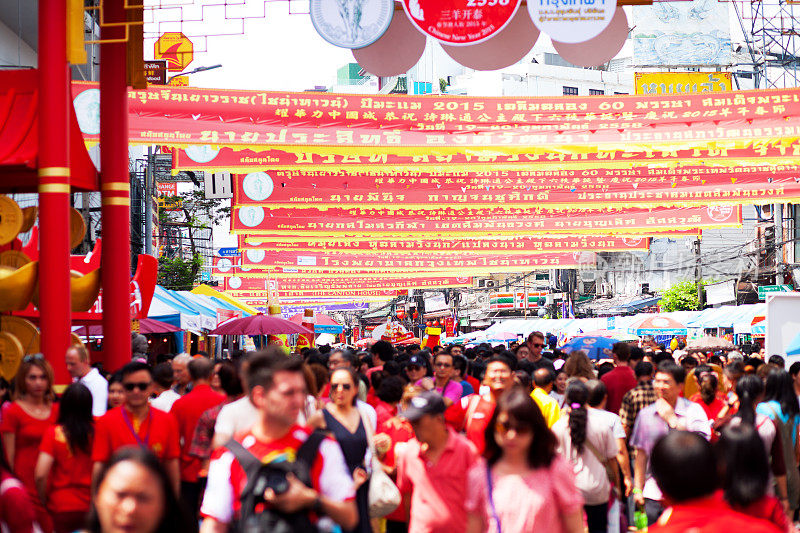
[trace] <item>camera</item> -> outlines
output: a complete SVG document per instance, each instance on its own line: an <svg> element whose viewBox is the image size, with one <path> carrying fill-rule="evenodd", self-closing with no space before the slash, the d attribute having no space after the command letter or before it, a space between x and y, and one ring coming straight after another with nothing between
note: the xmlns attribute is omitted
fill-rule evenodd
<svg viewBox="0 0 800 533"><path fill-rule="evenodd" d="M288 491L289 487L289 483L287 479L287 471L267 465L264 465L258 473L258 477L255 483L254 488L256 494L262 494L268 489L272 489L275 494L279 495Z"/></svg>

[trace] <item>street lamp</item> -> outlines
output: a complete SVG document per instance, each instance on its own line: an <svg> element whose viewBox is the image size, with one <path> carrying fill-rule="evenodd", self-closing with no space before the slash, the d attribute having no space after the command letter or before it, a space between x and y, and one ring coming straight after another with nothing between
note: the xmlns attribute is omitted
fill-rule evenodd
<svg viewBox="0 0 800 533"><path fill-rule="evenodd" d="M221 68L222 67L221 63L216 65L208 66L204 66L198 67L192 70L187 72L183 72L172 76L167 79L167 85L169 85L171 81L175 78L179 76L187 75L200 72Z"/></svg>

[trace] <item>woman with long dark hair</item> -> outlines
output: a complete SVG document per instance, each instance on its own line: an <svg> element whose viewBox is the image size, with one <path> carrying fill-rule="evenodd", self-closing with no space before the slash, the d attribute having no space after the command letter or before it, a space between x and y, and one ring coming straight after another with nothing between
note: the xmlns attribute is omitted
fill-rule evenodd
<svg viewBox="0 0 800 533"><path fill-rule="evenodd" d="M611 428L597 411L588 409L589 390L585 383L579 379L571 379L566 387L565 410L566 416L562 416L552 429L558 439L558 452L572 464L576 479L576 485L585 500L584 509L586 514L589 533L603 533L608 529L608 504L611 494L611 488L619 485L618 479L609 479L607 472L616 477L619 468L616 459L618 445Z"/></svg>
<svg viewBox="0 0 800 533"><path fill-rule="evenodd" d="M163 466L150 451L139 447L125 447L117 451L103 467L98 476L97 487L89 520L89 533L109 533L119 531L129 531L137 533L192 533L197 531L196 520L186 517L182 511L183 507L178 501L169 478Z"/></svg>
<svg viewBox="0 0 800 533"><path fill-rule="evenodd" d="M47 508L51 515L55 533L69 533L82 527L91 505L91 480L93 463L91 457L92 446L94 435L94 419L92 415L92 394L82 383L73 383L65 391L62 397L57 422L46 430L42 440L34 477L40 500Z"/></svg>
<svg viewBox="0 0 800 533"><path fill-rule="evenodd" d="M724 499L736 510L754 517L770 521L785 532L790 531L791 523L788 519L783 505L775 497L768 495L769 475L767 454L758 433L753 426L747 423L729 425L721 434L715 448L718 468L722 481Z"/></svg>
<svg viewBox="0 0 800 533"><path fill-rule="evenodd" d="M41 354L24 356L15 379L15 400L4 405L0 432L8 462L24 485L33 503L39 525L45 533L52 531L51 519L44 506L40 503L34 479L34 471L39 452L39 446L46 430L58 419L58 404L54 403L54 395L53 386L54 380L52 367Z"/></svg>
<svg viewBox="0 0 800 533"><path fill-rule="evenodd" d="M786 487L787 507L793 514L800 504L800 475L798 475L798 466L797 457L800 450L798 435L798 429L800 425L800 406L794 392L791 376L784 370L772 367L767 374L764 392L764 401L757 405L756 412L765 415L771 419L778 430L777 435L781 442L787 479Z"/></svg>
<svg viewBox="0 0 800 533"><path fill-rule="evenodd" d="M466 507L468 514L467 533L487 531L494 533L524 531L546 531L550 533L583 533L582 497L575 487L575 480L570 465L556 453L557 440L549 429L541 412L533 399L517 386L501 396L485 432L485 461L478 462L470 471Z"/></svg>

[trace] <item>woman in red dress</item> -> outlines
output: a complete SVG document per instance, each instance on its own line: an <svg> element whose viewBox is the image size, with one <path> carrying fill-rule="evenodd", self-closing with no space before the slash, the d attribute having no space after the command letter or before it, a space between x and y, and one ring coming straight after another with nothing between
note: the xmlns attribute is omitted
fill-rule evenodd
<svg viewBox="0 0 800 533"><path fill-rule="evenodd" d="M56 422L58 415L58 406L54 403L53 380L53 369L41 354L24 357L15 379L16 391L15 401L4 405L0 427L0 431L8 463L25 487L35 508L36 517L42 530L46 533L52 532L52 523L46 510L39 500L34 480L34 470L38 457L41 440L50 425Z"/></svg>

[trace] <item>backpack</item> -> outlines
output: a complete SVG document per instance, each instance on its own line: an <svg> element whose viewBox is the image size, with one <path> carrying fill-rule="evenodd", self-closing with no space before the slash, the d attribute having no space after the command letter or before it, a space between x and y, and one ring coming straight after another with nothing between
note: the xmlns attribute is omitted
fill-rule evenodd
<svg viewBox="0 0 800 533"><path fill-rule="evenodd" d="M241 507L239 518L233 530L242 533L253 533L267 531L273 533L314 533L319 530L311 521L307 510L289 514L268 508L257 511L257 506L264 503L263 494L267 488L279 486L286 483L286 474L292 472L302 482L310 487L311 483L310 470L319 449L321 443L326 436L325 432L315 431L310 434L305 442L297 449L295 462L263 463L240 443L232 439L225 445L234 455L246 474L247 482L240 495Z"/></svg>

